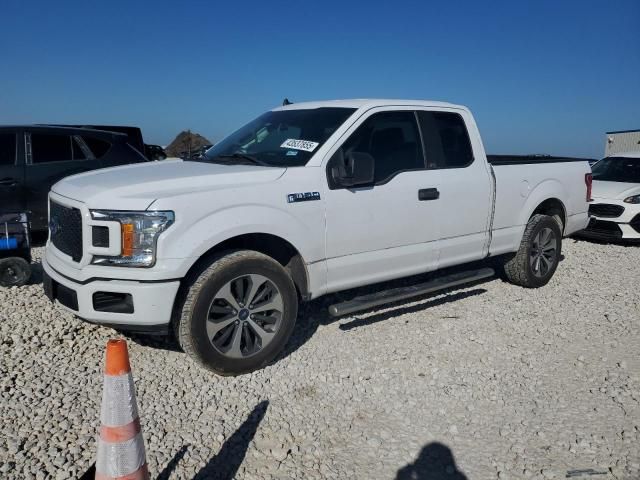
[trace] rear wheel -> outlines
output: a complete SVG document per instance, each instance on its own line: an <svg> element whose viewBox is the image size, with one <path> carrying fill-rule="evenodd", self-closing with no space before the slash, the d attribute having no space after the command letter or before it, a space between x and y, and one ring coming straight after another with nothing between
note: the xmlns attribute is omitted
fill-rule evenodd
<svg viewBox="0 0 640 480"><path fill-rule="evenodd" d="M29 262L20 257L0 258L0 286L6 287L21 286L27 283L31 275L31 268Z"/></svg>
<svg viewBox="0 0 640 480"><path fill-rule="evenodd" d="M284 347L293 330L297 314L297 296L293 281L281 265L270 257L254 251L234 251L215 257L208 267L191 278L175 323L176 336L183 350L209 369L224 375L235 375L256 370L273 360Z"/></svg>
<svg viewBox="0 0 640 480"><path fill-rule="evenodd" d="M535 214L528 222L518 251L515 256L506 261L503 267L506 278L512 283L529 288L536 288L546 285L554 274L561 256L561 232L558 222L551 216Z"/></svg>

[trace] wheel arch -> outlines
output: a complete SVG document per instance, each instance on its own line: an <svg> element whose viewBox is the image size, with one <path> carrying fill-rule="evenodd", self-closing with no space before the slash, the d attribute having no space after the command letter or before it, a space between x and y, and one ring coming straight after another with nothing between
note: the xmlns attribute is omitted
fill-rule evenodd
<svg viewBox="0 0 640 480"><path fill-rule="evenodd" d="M548 215L554 217L557 221L562 223L561 229L561 233L564 233L564 229L567 223L567 216L566 201L567 197L565 189L560 181L552 179L548 179L535 186L529 193L522 209L520 220L521 225L526 225L533 215L540 214Z"/></svg>
<svg viewBox="0 0 640 480"><path fill-rule="evenodd" d="M563 202L557 198L548 198L539 204L533 211L529 217L530 218L537 214L547 215L550 216L558 221L562 235L563 234L567 221L567 217L566 208Z"/></svg>
<svg viewBox="0 0 640 480"><path fill-rule="evenodd" d="M185 278L190 277L192 273L208 266L214 257L224 251L239 250L250 250L259 252L272 258L282 265L292 278L299 296L303 299L310 298L308 273L304 259L297 249L290 242L279 236L268 233L255 232L236 235L222 241L211 247L200 256L190 267Z"/></svg>

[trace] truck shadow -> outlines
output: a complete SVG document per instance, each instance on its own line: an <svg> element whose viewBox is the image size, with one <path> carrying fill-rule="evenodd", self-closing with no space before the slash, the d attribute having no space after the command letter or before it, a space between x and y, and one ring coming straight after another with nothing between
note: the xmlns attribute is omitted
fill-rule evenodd
<svg viewBox="0 0 640 480"><path fill-rule="evenodd" d="M435 307L485 293L488 290L481 288L462 291L446 290L399 302L393 303L375 308L379 309L383 308L387 311L366 316L359 316L376 309L372 309L347 316L339 317L332 317L328 311L330 305L343 300L342 295L329 295L302 305L298 317L294 331L287 345L283 351L272 363L276 363L292 354L310 340L320 325L327 325L346 320L350 320L339 325L339 329L345 332L354 329L368 326L406 314L418 312L430 308ZM429 298L438 294L438 298Z"/></svg>

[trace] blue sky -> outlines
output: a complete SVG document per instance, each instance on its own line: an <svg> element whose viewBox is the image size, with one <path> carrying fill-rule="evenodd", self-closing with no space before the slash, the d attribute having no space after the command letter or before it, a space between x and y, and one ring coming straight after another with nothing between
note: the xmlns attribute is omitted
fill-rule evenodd
<svg viewBox="0 0 640 480"><path fill-rule="evenodd" d="M412 1L220 2L107 1L103 2L3 0L0 36L0 124L44 122L133 124L141 127L148 143L167 144L180 130L190 128L215 141L288 96L293 101L361 97L419 98L449 101L470 106L476 117L488 151L494 153L543 153L598 157L604 152L604 131L640 128L640 0L593 1Z"/></svg>

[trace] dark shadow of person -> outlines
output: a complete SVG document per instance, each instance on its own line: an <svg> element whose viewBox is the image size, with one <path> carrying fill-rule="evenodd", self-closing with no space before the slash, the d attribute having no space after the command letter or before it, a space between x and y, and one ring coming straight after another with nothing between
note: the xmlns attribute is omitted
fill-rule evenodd
<svg viewBox="0 0 640 480"><path fill-rule="evenodd" d="M244 459L250 443L254 436L260 423L265 416L269 401L265 400L258 404L239 428L225 441L217 455L211 458L207 464L195 475L194 480L215 479L225 480L234 478Z"/></svg>
<svg viewBox="0 0 640 480"><path fill-rule="evenodd" d="M452 451L446 446L438 442L434 442L423 447L418 457L414 463L409 464L397 471L396 480L467 480L467 477L457 469Z"/></svg>

